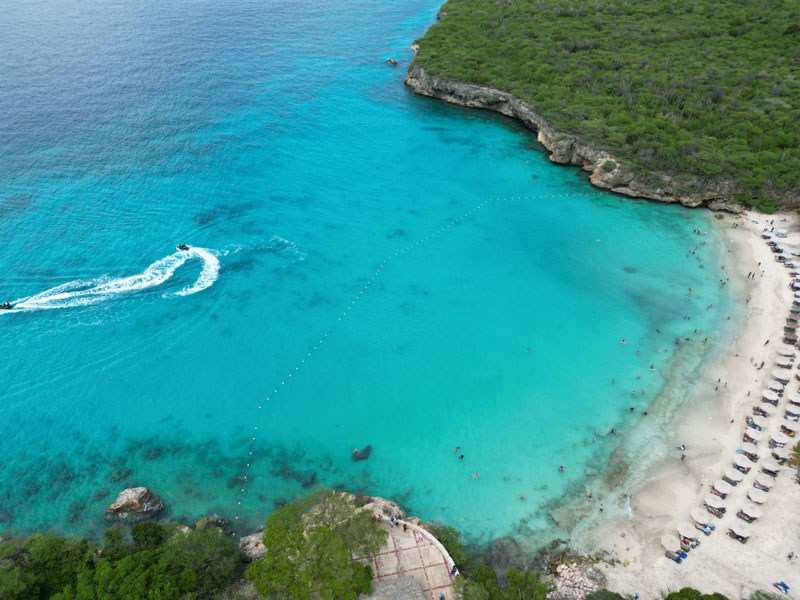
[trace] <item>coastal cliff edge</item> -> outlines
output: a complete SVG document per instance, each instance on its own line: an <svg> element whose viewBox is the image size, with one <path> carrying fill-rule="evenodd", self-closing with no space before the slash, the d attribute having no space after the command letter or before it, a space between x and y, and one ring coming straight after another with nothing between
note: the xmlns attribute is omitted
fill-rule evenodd
<svg viewBox="0 0 800 600"><path fill-rule="evenodd" d="M710 188L702 192L676 188L669 177L664 177L665 185L655 186L644 181L608 152L596 150L579 141L575 136L554 129L526 103L505 92L495 89L446 80L430 75L422 66L412 63L405 77L405 84L418 94L438 99L456 105L493 111L519 120L527 127L537 132L537 139L550 153L549 160L558 164L578 166L590 173L589 181L597 187L620 194L668 203L679 203L688 207L706 207L712 210L725 211L740 214L745 210L739 203L726 199L730 197L729 190Z"/></svg>

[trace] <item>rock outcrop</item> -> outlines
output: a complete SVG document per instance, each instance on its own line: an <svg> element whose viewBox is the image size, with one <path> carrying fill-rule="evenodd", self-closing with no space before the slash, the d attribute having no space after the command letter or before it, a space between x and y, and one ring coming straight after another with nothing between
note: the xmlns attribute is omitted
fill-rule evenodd
<svg viewBox="0 0 800 600"><path fill-rule="evenodd" d="M195 530L203 530L211 528L215 528L223 532L227 532L229 529L229 524L226 519L218 515L214 514L214 515L202 518L195 525Z"/></svg>
<svg viewBox="0 0 800 600"><path fill-rule="evenodd" d="M119 493L116 500L106 509L105 513L106 519L115 519L134 522L150 519L154 517L163 509L163 505L159 498L146 487L127 488Z"/></svg>
<svg viewBox="0 0 800 600"><path fill-rule="evenodd" d="M642 198L669 203L679 203L688 207L706 206L710 209L741 213L745 208L731 200L731 191L726 187L709 188L705 186L688 184L676 185L671 178L662 175L663 185L657 186L645 181L610 153L591 148L572 135L553 129L544 118L533 110L531 106L509 94L495 89L450 81L429 75L422 66L412 63L404 81L415 93L435 98L457 105L494 111L518 119L529 128L537 132L538 140L550 153L550 160L559 164L579 166L590 173L590 182L597 187L632 197Z"/></svg>
<svg viewBox="0 0 800 600"><path fill-rule="evenodd" d="M264 557L266 552L265 547L262 542L263 538L263 530L241 538L239 542L239 548L245 561L249 563L260 559Z"/></svg>
<svg viewBox="0 0 800 600"><path fill-rule="evenodd" d="M574 562L569 564L562 564L557 567L554 581L555 587L547 596L548 600L582 600L588 594L598 590L601 584L596 578L600 577L603 584L606 580L598 571L591 566L584 570Z"/></svg>

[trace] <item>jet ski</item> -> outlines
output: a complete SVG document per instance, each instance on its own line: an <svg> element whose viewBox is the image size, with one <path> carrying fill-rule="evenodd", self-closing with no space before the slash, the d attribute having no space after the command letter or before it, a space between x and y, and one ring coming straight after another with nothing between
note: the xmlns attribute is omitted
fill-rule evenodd
<svg viewBox="0 0 800 600"><path fill-rule="evenodd" d="M189 246L185 244L180 244L175 247L179 250L185 251L189 250Z"/></svg>
<svg viewBox="0 0 800 600"><path fill-rule="evenodd" d="M0 305L0 310L9 310L13 309L13 307L11 303L9 302L5 302L1 304Z"/></svg>

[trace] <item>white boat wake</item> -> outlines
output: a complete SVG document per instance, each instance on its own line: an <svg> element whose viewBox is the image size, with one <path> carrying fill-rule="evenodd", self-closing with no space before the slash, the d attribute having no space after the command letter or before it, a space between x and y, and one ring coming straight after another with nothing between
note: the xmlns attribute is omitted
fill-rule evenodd
<svg viewBox="0 0 800 600"><path fill-rule="evenodd" d="M202 259L203 267L197 280L174 294L181 296L191 295L209 287L219 278L220 262L211 249L191 247L188 250L180 250L151 264L141 273L127 277L113 278L106 276L88 280L75 280L55 287L41 293L11 302L13 309L0 311L0 313L8 313L67 308L96 304L124 294L150 289L161 285L168 281L179 267L191 259Z"/></svg>

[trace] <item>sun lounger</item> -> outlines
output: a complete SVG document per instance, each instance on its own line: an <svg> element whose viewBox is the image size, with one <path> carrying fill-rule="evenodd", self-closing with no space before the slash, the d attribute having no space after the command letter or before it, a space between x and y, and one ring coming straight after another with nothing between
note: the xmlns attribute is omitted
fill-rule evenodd
<svg viewBox="0 0 800 600"><path fill-rule="evenodd" d="M784 594L788 594L790 587L782 581L773 584L774 587Z"/></svg>

